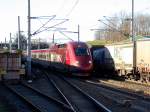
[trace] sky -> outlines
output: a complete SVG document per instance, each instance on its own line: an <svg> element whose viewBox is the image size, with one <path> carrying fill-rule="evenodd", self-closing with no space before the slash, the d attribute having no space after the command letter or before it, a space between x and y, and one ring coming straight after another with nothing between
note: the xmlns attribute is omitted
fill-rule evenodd
<svg viewBox="0 0 150 112"><path fill-rule="evenodd" d="M71 33L61 32L57 31L52 28L48 31L45 31L36 35L32 36L32 39L40 39L38 38L48 41L52 41L53 33L56 41L63 41L66 39L70 38L74 40L77 40L78 35L77 35L78 27L79 24L80 28L80 40L82 41L86 41L93 40L94 38L94 31L89 30L91 29L95 29L99 27L100 23L101 22L97 21L105 16L112 17L113 15L123 11L131 14L132 10L132 0L30 0L31 4L31 17L51 16L54 17L45 27L50 27L64 21L61 19L68 19L67 21L62 24L56 26L56 27L65 29L65 31L71 31L75 33ZM27 25L28 19L27 21L28 9L28 0L0 0L0 12L1 16L0 23L0 41L5 41L5 37L9 42L10 34L11 32L12 36L12 40L17 31L18 31L18 16L20 16L20 26L21 30L24 35L27 35ZM134 5L135 13L149 13L150 7L150 0L134 0ZM42 26L48 19L44 18L46 19L31 19L31 30L32 34L34 32Z"/></svg>

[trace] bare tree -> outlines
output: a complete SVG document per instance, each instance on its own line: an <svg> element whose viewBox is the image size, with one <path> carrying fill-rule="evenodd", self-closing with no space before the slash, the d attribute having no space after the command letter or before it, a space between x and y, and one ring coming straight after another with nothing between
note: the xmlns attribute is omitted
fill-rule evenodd
<svg viewBox="0 0 150 112"><path fill-rule="evenodd" d="M140 35L145 36L150 35L150 23L149 19L150 21L150 16L148 15L137 15L135 21L135 27L136 35Z"/></svg>
<svg viewBox="0 0 150 112"><path fill-rule="evenodd" d="M101 31L97 31L95 34L95 38L98 39L102 39L102 35L103 37L103 39L115 42L118 41L126 40L130 38L131 36L131 31L132 27L131 26L132 20L131 15L127 14L125 12L121 12L117 15L113 16L113 18L109 19L111 18L106 18L105 16L106 22L100 21L106 26L102 28L105 30ZM137 14L134 19L135 19L135 25L134 27L135 35L146 36L150 35L150 15L147 15Z"/></svg>

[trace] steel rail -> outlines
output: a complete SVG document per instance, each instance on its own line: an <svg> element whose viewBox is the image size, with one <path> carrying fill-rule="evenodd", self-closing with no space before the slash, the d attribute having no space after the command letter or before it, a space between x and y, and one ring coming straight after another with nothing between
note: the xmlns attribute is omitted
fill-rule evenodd
<svg viewBox="0 0 150 112"><path fill-rule="evenodd" d="M44 94L38 90L34 88L31 87L31 86L21 83L22 85L20 86L24 86L26 88L30 89L30 90L35 92L37 94L43 97L43 98L48 100L49 103L49 101L53 101L54 104L55 102L55 104L60 106L62 108L66 110L64 111L72 112L72 109L67 105L57 100L55 100L55 99L48 96ZM44 109L43 111L43 108L42 108L38 105L35 104L23 95L17 91L17 90L12 87L8 85L9 89L10 89L14 92L20 97L24 97L22 98L25 99L27 101L36 108L37 108L36 111L38 108L38 112L43 112L47 111Z"/></svg>
<svg viewBox="0 0 150 112"><path fill-rule="evenodd" d="M28 88L33 90L34 91L38 93L46 98L50 99L51 100L65 108L71 110L71 108L67 105L64 103L56 99L49 96L45 94L44 94L37 89L32 87L33 86L28 85L24 83L23 84L22 82L23 86L28 87Z"/></svg>
<svg viewBox="0 0 150 112"><path fill-rule="evenodd" d="M135 93L134 93L127 91L117 88L113 88L106 85L94 82L95 81L87 80L89 81L84 81L90 84L92 84L96 86L101 87L105 89L108 89L112 91L118 92L123 94L128 95L135 98L135 97L143 100L150 101L150 97L145 96ZM109 85L109 84L108 83L108 85Z"/></svg>
<svg viewBox="0 0 150 112"><path fill-rule="evenodd" d="M71 83L67 80L65 78L61 77L64 81L65 81L70 85L80 92L87 97L96 104L99 108L101 112L113 112L110 110L98 101L91 96L86 93L80 89L80 88L75 85Z"/></svg>
<svg viewBox="0 0 150 112"><path fill-rule="evenodd" d="M101 84L90 84L84 81L85 80L79 81L80 80L76 81L75 80L75 84L77 84L78 86L78 83L80 88L80 84L82 86L82 84L86 86L83 86L84 88L86 87L88 88L89 86L89 90L91 88L95 89L94 88L97 90L98 94L104 96L104 97L113 101L117 103L116 104L122 105L124 107L128 109L130 108L131 110L136 111L134 110L139 111L146 111L146 112L150 109L149 107L149 103L150 105L149 100L148 102L146 98L146 100L140 99L135 96L130 95L130 92L129 95L127 91L127 93L121 92L119 92L120 90L119 91L114 88L108 87L108 88L102 85L102 86L101 88ZM92 92L91 94L93 94Z"/></svg>
<svg viewBox="0 0 150 112"><path fill-rule="evenodd" d="M18 96L30 106L35 110L38 112L43 112L40 107L34 104L25 97L17 92L15 89L11 88L8 84L4 84L5 88L6 87L11 91Z"/></svg>
<svg viewBox="0 0 150 112"><path fill-rule="evenodd" d="M71 104L67 98L59 88L53 80L49 77L47 72L44 72L47 78L56 89L63 98L68 104L73 111L73 112L77 112L76 111Z"/></svg>

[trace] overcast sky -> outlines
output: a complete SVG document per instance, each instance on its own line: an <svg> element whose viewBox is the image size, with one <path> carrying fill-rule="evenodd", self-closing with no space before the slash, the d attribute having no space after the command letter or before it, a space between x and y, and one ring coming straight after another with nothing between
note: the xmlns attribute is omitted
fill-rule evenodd
<svg viewBox="0 0 150 112"><path fill-rule="evenodd" d="M98 19L103 18L103 16L112 16L122 11L124 11L128 13L131 13L132 9L132 0L31 0L31 15L32 17L43 16L49 16L56 15L55 19L68 19L70 20L61 25L57 26L58 27L67 28L67 30L76 32L78 24L80 25L80 40L85 41L89 40L93 40L94 36L92 31L89 30L92 28L96 28L99 24ZM20 16L21 22L21 30L24 31L25 36L27 33L27 18L28 0L0 0L0 12L1 16L0 27L0 41L4 41L6 36L8 42L9 38L9 33L11 32L13 37L13 35L18 31L17 20L18 16ZM135 10L135 12L146 13L150 12L150 0L134 0ZM51 41L53 33L53 31L45 31L40 34L33 37L32 38L32 39L36 38L40 38L45 39L48 41ZM32 32L38 29L43 23L47 21L48 20L39 20L36 19L32 20L31 26ZM66 37L58 32L55 32L55 38L61 40L60 38L65 39ZM64 34L75 40L77 40L77 34L65 33ZM49 21L51 22L46 26L51 26L63 21L54 20L53 21Z"/></svg>

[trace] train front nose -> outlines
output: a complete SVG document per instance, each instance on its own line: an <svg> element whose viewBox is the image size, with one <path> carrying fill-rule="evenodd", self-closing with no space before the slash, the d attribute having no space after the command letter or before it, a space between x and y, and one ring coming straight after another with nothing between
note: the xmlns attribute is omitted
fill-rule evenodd
<svg viewBox="0 0 150 112"><path fill-rule="evenodd" d="M76 70L74 71L79 71L88 72L92 70L93 64L91 60L87 60L81 59L83 60L76 60L73 64L73 65Z"/></svg>
<svg viewBox="0 0 150 112"><path fill-rule="evenodd" d="M92 69L93 65L91 60L86 60L88 61L81 62L80 66L81 70L86 71L90 71Z"/></svg>

